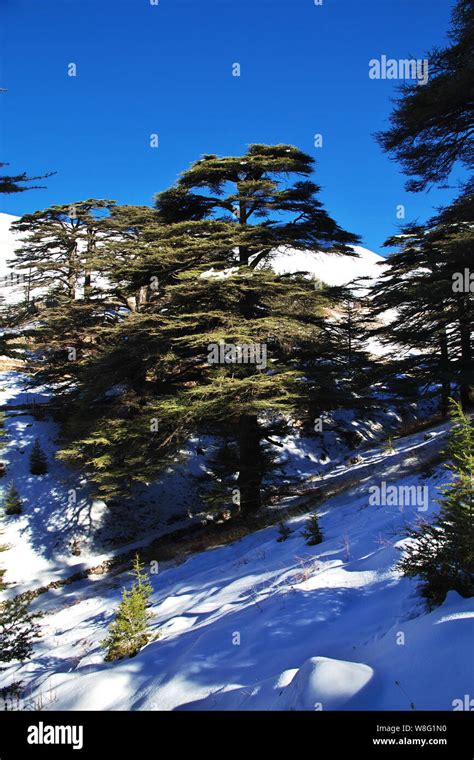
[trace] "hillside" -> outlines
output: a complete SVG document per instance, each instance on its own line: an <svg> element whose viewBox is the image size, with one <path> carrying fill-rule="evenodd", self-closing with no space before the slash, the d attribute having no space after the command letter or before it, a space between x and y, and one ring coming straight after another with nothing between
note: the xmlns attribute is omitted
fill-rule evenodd
<svg viewBox="0 0 474 760"><path fill-rule="evenodd" d="M14 251L18 244L19 237L11 230L10 225L19 218L10 214L0 213L0 282L2 287L0 292L6 303L16 303L20 301L22 297L21 288L15 286L15 282L12 279L12 270L9 266L8 262L14 259Z"/></svg>
<svg viewBox="0 0 474 760"><path fill-rule="evenodd" d="M383 273L383 257L361 246L353 246L356 257L339 256L322 252L306 251L298 251L290 249L277 249L272 257L271 266L279 274L286 274L298 272L307 272L317 279L329 285L345 285L355 280L364 279L366 287Z"/></svg>
<svg viewBox="0 0 474 760"><path fill-rule="evenodd" d="M452 701L469 691L471 675L464 662L474 631L473 603L451 592L443 605L429 614L420 598L417 582L402 578L396 567L406 525L421 517L431 519L437 512L438 487L446 481L446 472L435 460L444 444L447 425L396 440L393 452L375 443L358 448L357 465L342 459L327 463L322 476L319 458L305 456L302 442L288 441L284 449L288 464L303 478L305 499L334 486L341 493L322 501L318 509L324 542L311 548L301 536L310 506L287 518L290 538L279 543L277 527L269 527L233 541L222 536L220 547L187 555L175 544L174 559L161 560L160 543L150 543L153 535L110 552L85 543L80 557L67 554L67 536L71 526L86 538L95 509L86 497L68 508L61 496L74 482L64 466L54 465L55 431L50 422L23 414L8 417L7 466L25 499L23 515L4 523L2 563L9 597L27 590L38 593L31 608L42 613L42 638L31 661L7 665L0 674L0 686L8 696L13 684L22 684L16 696L6 697L5 705L29 709L166 710L183 709L266 710L451 709ZM159 571L152 574L152 632L158 637L133 659L106 664L100 644L130 576L122 569L106 572L106 562L139 545L144 557ZM428 497L403 507L371 505L370 487L384 481ZM50 472L38 478L28 474L27 458L34 436L39 436L51 462ZM19 374L3 373L2 403L22 400L23 379ZM298 497L288 497L273 508L276 513L298 507ZM89 568L92 574L70 583L76 574ZM49 394L37 394L37 402L46 401Z"/></svg>

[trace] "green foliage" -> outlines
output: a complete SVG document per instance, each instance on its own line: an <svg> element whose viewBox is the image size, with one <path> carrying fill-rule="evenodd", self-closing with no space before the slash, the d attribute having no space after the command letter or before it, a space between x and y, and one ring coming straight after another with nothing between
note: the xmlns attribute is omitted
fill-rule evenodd
<svg viewBox="0 0 474 760"><path fill-rule="evenodd" d="M40 627L36 621L40 617L40 613L32 613L29 609L29 603L24 601L19 596L17 598L0 603L0 661L7 662L14 660L25 660L31 657L33 649L34 641L40 638Z"/></svg>
<svg viewBox="0 0 474 760"><path fill-rule="evenodd" d="M30 469L31 474L36 475L42 475L48 472L48 464L46 456L41 447L40 443L39 438L36 438L33 445L31 452L29 461Z"/></svg>
<svg viewBox="0 0 474 760"><path fill-rule="evenodd" d="M122 599L114 619L109 628L107 637L103 640L102 645L106 651L105 661L112 661L126 657L134 657L150 640L149 625L152 615L147 611L149 597L153 590L148 575L144 570L144 566L140 561L138 553L133 561L132 575L134 580L130 590L122 589Z"/></svg>
<svg viewBox="0 0 474 760"><path fill-rule="evenodd" d="M422 393L429 396L439 394L441 411L446 417L448 413L448 401L454 386L459 386L463 406L466 410L473 403L474 369L472 349L474 293L455 287L455 278L471 267L474 239L474 192L467 185L459 197L424 226L410 225L404 227L401 234L387 240L386 246L397 246L398 250L387 257L385 269L372 289L371 301L375 317L387 312L393 315L389 321L374 330L375 335L391 349L394 345L404 347L403 358L396 357L385 362L385 373L390 389L397 394L415 399Z"/></svg>
<svg viewBox="0 0 474 760"><path fill-rule="evenodd" d="M7 515L16 515L21 514L22 510L22 501L18 492L12 480L11 481L4 499L3 505L4 509L4 513Z"/></svg>
<svg viewBox="0 0 474 760"><path fill-rule="evenodd" d="M474 426L458 402L451 401L451 412L454 424L450 435L448 451L449 461L447 466L453 474L453 480L441 489L440 510L439 515L432 525L423 524L417 529L411 530L408 534L411 540L398 566L406 576L412 577L417 576L423 580L423 593L430 605L441 604L449 590L454 590L464 597L474 596Z"/></svg>
<svg viewBox="0 0 474 760"><path fill-rule="evenodd" d="M306 542L308 546L316 545L322 542L323 538L319 525L319 521L317 513L314 513L308 518L306 523L306 527L302 534L306 538Z"/></svg>
<svg viewBox="0 0 474 760"><path fill-rule="evenodd" d="M6 586L3 582L3 577L5 573L5 569L4 569L0 567L0 591L7 587ZM5 545L0 544L0 553L7 550L5 549L9 548Z"/></svg>
<svg viewBox="0 0 474 760"><path fill-rule="evenodd" d="M432 50L426 57L429 62L429 79L422 87L417 83L404 83L400 89L400 97L392 114L390 129L377 135L382 147L401 163L404 171L411 178L407 184L407 190L419 191L446 181L455 165L472 168L472 106L470 95L472 88L474 48L474 6L471 0L457 0L453 8L451 29L449 30L450 44L446 47Z"/></svg>
<svg viewBox="0 0 474 760"><path fill-rule="evenodd" d="M44 175L29 177L26 173L22 173L19 175L0 175L0 193L12 194L13 193L19 193L34 189L44 189L44 186L26 185L24 184L34 181L50 177L55 172L50 172ZM9 165L4 162L0 162L0 168Z"/></svg>
<svg viewBox="0 0 474 760"><path fill-rule="evenodd" d="M388 436L383 448L385 453L392 454L395 450L393 444L393 440L392 436Z"/></svg>
<svg viewBox="0 0 474 760"><path fill-rule="evenodd" d="M283 542L287 540L291 534L292 532L288 526L282 521L280 521L279 524L279 538L276 540L279 542Z"/></svg>
<svg viewBox="0 0 474 760"><path fill-rule="evenodd" d="M90 199L69 204L55 205L44 210L24 215L13 224L13 228L21 234L21 245L15 252L16 259L14 264L16 269L27 273L27 300L39 289L49 291L53 287L55 299L61 301L62 297L74 300L80 287L84 286L86 300L92 291L90 285L92 272L97 271L106 231L101 221L101 214L108 213L114 205L114 201Z"/></svg>
<svg viewBox="0 0 474 760"><path fill-rule="evenodd" d="M56 379L71 389L64 429L66 442L59 457L82 465L104 499L126 493L135 481L150 482L163 468L175 464L186 440L193 434L217 434L234 442L237 462L215 482L217 496L231 492L237 472L242 513L259 508L267 464L263 443L274 420L288 414L309 416L308 394L316 399L327 374L337 373L338 341L329 342L322 324L333 300L301 275L278 276L268 267L273 249L286 245L296 249L319 248L338 254L354 255L349 246L359 239L340 228L318 200L319 187L306 178L312 173L313 159L293 146L252 145L244 156L219 157L208 154L183 173L177 186L157 196L156 210L113 207L105 225L111 234L101 240L101 257L107 264L109 277L119 292L134 304L134 313L120 325L89 328L80 319L76 302L72 321L63 309L49 319L50 340L58 341L71 324L76 332L74 344L81 346L76 363L49 359L49 371L56 371ZM255 362L208 362L209 347L221 344L265 347L266 366L257 366ZM112 399L105 394L115 385L124 390ZM328 386L336 387L334 376ZM317 362L318 374L311 371Z"/></svg>

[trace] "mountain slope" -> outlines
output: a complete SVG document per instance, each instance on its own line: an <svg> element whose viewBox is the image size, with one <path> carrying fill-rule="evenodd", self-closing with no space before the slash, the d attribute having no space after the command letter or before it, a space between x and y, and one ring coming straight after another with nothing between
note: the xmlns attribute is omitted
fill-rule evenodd
<svg viewBox="0 0 474 760"><path fill-rule="evenodd" d="M21 286L16 285L16 278L8 264L10 260L14 259L14 251L19 243L19 236L12 232L10 225L20 217L4 213L0 213L0 294L5 300L5 304L12 304L20 302L23 296Z"/></svg>
<svg viewBox="0 0 474 760"><path fill-rule="evenodd" d="M41 621L43 635L30 662L8 664L0 673L0 689L22 681L21 708L64 709L264 710L452 709L454 701L469 693L471 674L468 665L474 628L474 601L451 593L441 607L427 614L416 581L401 577L396 567L407 524L422 518L431 520L437 511L438 488L450 477L442 466L428 469L434 446L442 446L448 424L395 441L395 453L377 444L358 450L361 460L355 465L341 463L321 474L320 462L305 458L295 446L286 449L295 469L305 467L305 484L316 491L347 475L348 487L319 506L323 543L309 547L301 535L307 515L287 519L292 535L279 543L277 527L270 527L223 546L182 558L177 543L175 558L161 563L151 577L154 590L151 600L152 630L160 636L133 658L106 664L100 644L120 600L121 588L130 584L129 575L98 574L39 594L32 606L45 614ZM51 571L38 565L53 524L36 520L38 509L48 514L48 480L52 473L36 478L27 473L26 451L10 451L8 462L18 459L16 473L23 467L23 479L15 478L24 496L30 486L39 497L26 502L24 516L9 519L1 540L12 547L2 554L10 594L24 588L25 542L33 539L32 523L43 530L46 542L36 540L38 576L29 578L27 587L34 592ZM398 506L372 505L369 488L385 481L426 494L426 501ZM10 422L23 426L30 439L48 423L24 417ZM62 483L52 495L60 506L67 483ZM56 579L75 569L69 564L54 571ZM70 557L79 568L89 565L88 557ZM151 549L145 556L150 563L156 560Z"/></svg>
<svg viewBox="0 0 474 760"><path fill-rule="evenodd" d="M307 272L328 285L344 285L358 278L368 278L368 282L375 280L382 274L384 258L361 246L354 246L353 249L359 256L353 257L309 250L301 251L289 248L279 248L272 254L271 266L278 274L286 274L298 272Z"/></svg>
<svg viewBox="0 0 474 760"><path fill-rule="evenodd" d="M12 665L1 675L0 686L17 679L27 683L33 699L51 695L51 709L145 710L202 709L208 710L337 709L447 710L470 689L471 674L466 666L474 630L474 604L452 592L442 606L429 614L424 611L414 582L400 576L395 568L403 523L415 517L410 508L403 514L395 507L370 507L365 492L360 489L327 502L320 511L324 543L309 548L300 536L304 518L291 519L292 536L283 543L277 543L277 528L268 528L232 544L196 555L176 567L168 563L152 576L154 591L152 598L153 631L161 636L132 659L105 664L100 644L120 598L120 587L129 583L128 577L76 584L42 595L34 605L48 614L43 618L44 638L38 645L32 662L23 666ZM434 483L442 479L441 471L434 476Z"/></svg>

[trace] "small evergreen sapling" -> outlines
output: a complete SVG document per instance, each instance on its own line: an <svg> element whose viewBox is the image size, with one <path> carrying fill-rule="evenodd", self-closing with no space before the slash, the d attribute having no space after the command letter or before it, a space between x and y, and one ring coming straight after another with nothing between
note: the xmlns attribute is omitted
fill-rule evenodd
<svg viewBox="0 0 474 760"><path fill-rule="evenodd" d="M464 413L460 404L451 400L451 412L454 424L450 437L448 450L449 460L447 467L454 474L454 478L445 486L441 488L440 513L432 525L425 523L409 531L408 535L412 540L406 548L399 567L405 576L412 577L419 576L423 582L423 594L427 599L430 607L442 603L448 590L454 590L464 597L474 596L474 426L468 416Z"/></svg>
<svg viewBox="0 0 474 760"><path fill-rule="evenodd" d="M306 527L302 534L306 539L306 543L310 546L319 544L323 540L321 531L319 525L318 516L316 513L311 515L308 519L306 523Z"/></svg>
<svg viewBox="0 0 474 760"><path fill-rule="evenodd" d="M30 455L30 470L31 474L36 475L41 475L45 474L48 470L48 464L46 456L43 451L41 447L40 442L38 438L36 438Z"/></svg>
<svg viewBox="0 0 474 760"><path fill-rule="evenodd" d="M6 495L4 499L4 511L5 515L18 515L22 513L22 501L16 488L12 480L9 485Z"/></svg>
<svg viewBox="0 0 474 760"><path fill-rule="evenodd" d="M278 542L282 542L286 541L291 534L292 532L288 526L282 521L280 521L279 524L278 533L279 531L279 536L277 539Z"/></svg>
<svg viewBox="0 0 474 760"><path fill-rule="evenodd" d="M29 612L29 602L22 600L20 596L0 604L0 662L9 662L16 659L22 661L30 658L32 654L34 641L40 637L40 627L36 621L40 614Z"/></svg>
<svg viewBox="0 0 474 760"><path fill-rule="evenodd" d="M141 562L137 553L133 563L131 575L135 578L130 590L123 589L121 601L114 620L109 627L107 638L103 640L102 645L106 650L105 661L112 661L126 657L133 657L150 641L149 624L152 616L147 610L149 597L153 590L148 575L144 570L144 566Z"/></svg>

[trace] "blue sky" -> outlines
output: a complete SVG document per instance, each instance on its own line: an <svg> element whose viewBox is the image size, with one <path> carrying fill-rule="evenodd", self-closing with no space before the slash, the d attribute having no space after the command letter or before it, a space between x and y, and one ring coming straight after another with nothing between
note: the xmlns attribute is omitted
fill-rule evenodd
<svg viewBox="0 0 474 760"><path fill-rule="evenodd" d="M0 96L0 159L10 162L9 173L57 171L44 189L1 198L0 211L19 215L56 203L68 203L91 197L116 199L119 203L150 204L154 193L172 185L181 171L204 153L241 154L251 142L291 143L316 157L315 181L323 186L321 198L331 214L345 228L362 236L364 245L378 252L383 241L397 230L396 206L404 204L407 220L423 220L457 193L453 190L434 190L426 194L406 194L400 168L382 153L372 134L386 125L397 82L369 79L367 62L384 54L393 58L421 58L432 46L445 44L452 3L448 0L324 0L320 7L311 0L159 0L157 7L144 0L0 0L1 51L0 86L9 90ZM159 148L150 148L150 134L159 134ZM314 147L314 134L323 134L323 148ZM67 76L69 63L77 64L77 77ZM232 64L240 63L241 77L232 76Z"/></svg>

